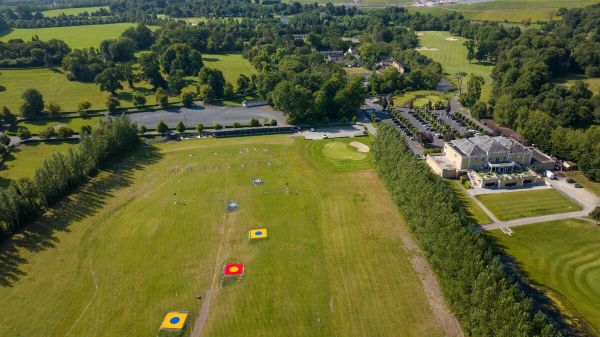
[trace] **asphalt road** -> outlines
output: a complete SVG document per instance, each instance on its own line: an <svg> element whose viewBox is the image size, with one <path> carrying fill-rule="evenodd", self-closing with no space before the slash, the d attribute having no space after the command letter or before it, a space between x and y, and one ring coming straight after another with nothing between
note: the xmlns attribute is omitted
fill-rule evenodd
<svg viewBox="0 0 600 337"><path fill-rule="evenodd" d="M190 108L174 108L129 114L128 117L139 125L143 125L148 128L155 128L158 123L162 120L171 128L175 127L180 120L189 128L197 125L201 123L207 126L211 126L217 123L223 125L231 125L235 122L239 122L243 124L248 124L249 120L254 118L262 122L265 118L270 121L273 119L277 120L278 125L287 125L285 116L280 112L274 110L269 106L265 106L249 108L225 106L212 106L208 105L202 106L198 105Z"/></svg>

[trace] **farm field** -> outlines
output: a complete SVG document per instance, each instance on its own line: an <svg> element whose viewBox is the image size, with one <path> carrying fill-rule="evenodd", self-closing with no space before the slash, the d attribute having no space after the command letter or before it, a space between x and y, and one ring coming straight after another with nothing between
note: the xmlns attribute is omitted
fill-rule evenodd
<svg viewBox="0 0 600 337"><path fill-rule="evenodd" d="M420 47L416 49L421 53L440 63L443 67L447 78L457 86L454 74L460 71L464 71L468 74L474 73L485 78L485 83L482 89L482 100L486 101L490 98L492 85L492 80L490 76L493 66L474 63L469 63L466 58L467 50L463 44L466 39L456 36L452 36L449 32L433 31L425 31L417 33L420 43ZM466 78L463 82L463 87L466 87Z"/></svg>
<svg viewBox="0 0 600 337"><path fill-rule="evenodd" d="M577 318L584 318L593 327L596 335L600 333L600 309L597 305L600 301L600 229L583 220L570 219L566 220L535 224L514 228L511 236L504 235L501 231L496 230L491 233L497 240L498 246L503 248L506 253L514 257L521 268L533 282L546 292L549 297L569 316Z"/></svg>
<svg viewBox="0 0 600 337"><path fill-rule="evenodd" d="M442 336L444 332L436 323L419 279L402 244L407 228L374 169L370 153L358 153L343 140L308 141L284 136L258 136L249 138L208 139L166 143L143 149L108 172L101 173L87 186L22 234L0 246L4 258L0 276L0 335L47 336L154 336L166 311L189 310L192 326L211 288L210 308L202 336L251 336L260 330L261 336ZM243 279L222 284L219 275L225 262L241 262L246 265ZM268 227L269 239L257 242L248 242L248 229ZM240 209L228 213L224 206L228 200L239 201ZM251 178L264 177L265 185L253 187ZM354 139L369 145L368 138Z"/></svg>
<svg viewBox="0 0 600 337"><path fill-rule="evenodd" d="M454 191L455 195L462 204L465 211L477 224L481 225L490 224L492 221L484 211L476 204L469 197L464 189L457 180L446 180L446 181Z"/></svg>
<svg viewBox="0 0 600 337"><path fill-rule="evenodd" d="M70 8L54 9L50 10L42 11L43 17L56 17L62 14L69 15L77 15L87 11L89 13L95 12L102 8L109 10L109 6L96 6L94 7L80 7Z"/></svg>
<svg viewBox="0 0 600 337"><path fill-rule="evenodd" d="M94 47L98 48L100 42L104 40L117 38L125 29L136 25L132 23L115 23L113 24L89 25L27 29L13 29L10 33L0 37L0 40L5 42L11 39L22 39L26 41L30 40L35 34L42 40L57 39L65 41L72 49L77 49ZM158 27L150 26L149 29L155 29Z"/></svg>
<svg viewBox="0 0 600 337"><path fill-rule="evenodd" d="M10 155L4 163L0 165L0 187L6 185L12 180L32 177L36 169L42 165L45 160L49 158L55 153L65 153L71 148L75 147L77 143L65 142L57 143L25 143L20 145L11 151Z"/></svg>
<svg viewBox="0 0 600 337"><path fill-rule="evenodd" d="M501 221L551 214L574 212L581 210L581 206L574 201L553 189L543 189L541 190L535 190L512 192L484 194L475 196Z"/></svg>
<svg viewBox="0 0 600 337"><path fill-rule="evenodd" d="M249 77L256 72L255 70L248 60L244 59L241 54L202 54L202 58L205 66L211 68L215 68L221 70L226 80L230 82L235 87L237 87L237 80L240 74L243 74Z"/></svg>

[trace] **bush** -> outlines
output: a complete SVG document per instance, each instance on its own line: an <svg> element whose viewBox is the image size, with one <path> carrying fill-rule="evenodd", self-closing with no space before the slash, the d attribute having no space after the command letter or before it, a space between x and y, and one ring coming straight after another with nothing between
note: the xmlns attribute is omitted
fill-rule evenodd
<svg viewBox="0 0 600 337"><path fill-rule="evenodd" d="M59 117L62 109L61 105L55 102L49 102L47 105L47 110L50 117Z"/></svg>
<svg viewBox="0 0 600 337"><path fill-rule="evenodd" d="M390 124L384 123L378 129L378 133L373 144L373 152L379 173L437 276L447 301L457 316L466 336L563 336L554 323L544 312L539 311L543 306L534 308L533 301L506 272L507 268L495 254L485 236L473 231L475 224L466 214L451 188L429 170L426 164L416 159L400 131Z"/></svg>
<svg viewBox="0 0 600 337"><path fill-rule="evenodd" d="M358 120L358 117L357 116L353 116L352 119L352 124L356 124Z"/></svg>
<svg viewBox="0 0 600 337"><path fill-rule="evenodd" d="M114 113L121 104L118 98L114 96L111 94L110 93L107 97L106 105L108 113Z"/></svg>
<svg viewBox="0 0 600 337"><path fill-rule="evenodd" d="M590 212L589 216L594 220L598 222L600 222L600 206L598 206L591 212Z"/></svg>
<svg viewBox="0 0 600 337"><path fill-rule="evenodd" d="M182 102L182 103L185 107L189 107L193 106L195 98L195 93L191 91L187 90L186 90L181 93L180 98Z"/></svg>
<svg viewBox="0 0 600 337"><path fill-rule="evenodd" d="M260 122L256 119L252 118L254 119L251 119L249 123L250 127L258 127L260 126Z"/></svg>
<svg viewBox="0 0 600 337"><path fill-rule="evenodd" d="M157 125L156 130L158 132L161 134L165 134L169 129L165 122L161 120Z"/></svg>
<svg viewBox="0 0 600 337"><path fill-rule="evenodd" d="M237 122L234 122L233 125L234 128L240 128L242 127L241 123Z"/></svg>
<svg viewBox="0 0 600 337"><path fill-rule="evenodd" d="M168 96L165 90L161 88L158 88L155 95L156 102L158 103L160 107L165 108L167 107L169 103L168 100Z"/></svg>
<svg viewBox="0 0 600 337"><path fill-rule="evenodd" d="M56 128L56 133L58 138L66 139L74 135L74 131L70 128L61 125Z"/></svg>
<svg viewBox="0 0 600 337"><path fill-rule="evenodd" d="M465 176L461 176L459 179L459 182L462 184L464 184L467 180Z"/></svg>
<svg viewBox="0 0 600 337"><path fill-rule="evenodd" d="M29 118L34 117L42 112L44 106L44 102L42 94L38 90L34 89L26 89L21 96L23 102L20 109L21 115L25 118Z"/></svg>
<svg viewBox="0 0 600 337"><path fill-rule="evenodd" d="M11 140L9 136L4 133L0 133L0 144L6 145L6 146L10 145Z"/></svg>
<svg viewBox="0 0 600 337"><path fill-rule="evenodd" d="M179 121L176 126L176 128L177 132L182 133L184 133L186 130L186 128L183 122Z"/></svg>
<svg viewBox="0 0 600 337"><path fill-rule="evenodd" d="M22 140L31 138L31 133L28 128L24 127L20 127L17 132L17 136L21 138Z"/></svg>
<svg viewBox="0 0 600 337"><path fill-rule="evenodd" d="M222 125L217 123L217 124L214 125L214 129L216 130L220 130L224 128L223 127Z"/></svg>
<svg viewBox="0 0 600 337"><path fill-rule="evenodd" d="M198 132L199 133L203 133L203 131L205 127L203 124L198 124L196 128L196 129Z"/></svg>
<svg viewBox="0 0 600 337"><path fill-rule="evenodd" d="M133 96L133 102L136 107L142 106L146 104L147 101L145 96L141 94L137 93Z"/></svg>
<svg viewBox="0 0 600 337"><path fill-rule="evenodd" d="M146 133L147 132L147 128L143 125L141 125L140 127L139 125L138 132L141 136L142 135Z"/></svg>
<svg viewBox="0 0 600 337"><path fill-rule="evenodd" d="M85 115L92 106L91 102L89 102L89 101L81 98L78 104L78 111L80 115Z"/></svg>
<svg viewBox="0 0 600 337"><path fill-rule="evenodd" d="M277 126L278 123L276 119L272 119L270 123L271 126Z"/></svg>
<svg viewBox="0 0 600 337"><path fill-rule="evenodd" d="M54 127L49 127L45 129L41 131L40 130L39 137L42 139L48 139L53 138L57 136L56 129L55 131Z"/></svg>

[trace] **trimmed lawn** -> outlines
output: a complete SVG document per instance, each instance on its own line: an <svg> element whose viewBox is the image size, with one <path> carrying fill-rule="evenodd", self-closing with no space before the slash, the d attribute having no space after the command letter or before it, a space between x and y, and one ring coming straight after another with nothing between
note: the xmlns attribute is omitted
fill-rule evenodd
<svg viewBox="0 0 600 337"><path fill-rule="evenodd" d="M78 132L82 126L88 125L93 127L104 117L100 116L90 116L88 117L62 118L57 118L50 120L40 120L26 121L18 123L18 126L28 128L31 133L35 134L39 134L39 132L51 126L63 125L72 129L76 132Z"/></svg>
<svg viewBox="0 0 600 337"><path fill-rule="evenodd" d="M482 225L489 224L493 221L489 217L467 194L467 193L461 185L459 181L455 180L445 180L448 184L454 191L456 196L462 205L465 211L477 224Z"/></svg>
<svg viewBox="0 0 600 337"><path fill-rule="evenodd" d="M6 186L10 181L22 178L30 178L38 167L42 165L45 160L49 158L55 153L65 153L70 149L76 147L77 142L54 142L50 143L27 143L21 144L12 151L6 161L0 165L0 186Z"/></svg>
<svg viewBox="0 0 600 337"><path fill-rule="evenodd" d="M561 213L573 212L581 210L581 206L571 199L553 189L536 190L498 193L485 194L475 196L500 220L508 220Z"/></svg>
<svg viewBox="0 0 600 337"><path fill-rule="evenodd" d="M595 330L597 335L600 331L600 272L600 229L583 220L573 219L565 220L515 227L511 236L504 235L500 230L493 231L492 234L506 253L514 257L523 271L532 282L546 292L562 311L572 317L585 319Z"/></svg>
<svg viewBox="0 0 600 337"><path fill-rule="evenodd" d="M348 68L350 67L345 67L343 68L346 73L351 76L366 76L371 74L373 72L372 71L366 68L362 67L356 67Z"/></svg>
<svg viewBox="0 0 600 337"><path fill-rule="evenodd" d="M87 11L90 14L97 11L102 8L109 10L109 6L97 6L93 7L83 7L67 8L47 10L41 13L46 17L56 17L62 14L69 15L77 15Z"/></svg>
<svg viewBox="0 0 600 337"><path fill-rule="evenodd" d="M394 106L399 107L403 107L407 105L409 101L414 100L413 105L416 108L421 108L426 107L430 100L434 105L437 102L447 103L453 94L436 91L421 90L417 91L407 92L403 94L397 96L393 96L393 100Z"/></svg>
<svg viewBox="0 0 600 337"><path fill-rule="evenodd" d="M0 37L0 40L5 42L11 39L22 39L26 41L30 40L35 34L42 40L57 39L65 41L72 49L77 49L93 47L98 48L101 41L109 39L115 39L124 31L128 28L137 25L132 23L115 23L113 24L90 25L57 27L22 29L14 29L8 34ZM158 27L150 26L149 29L155 29Z"/></svg>
<svg viewBox="0 0 600 337"><path fill-rule="evenodd" d="M492 86L492 80L490 76L493 66L475 63L469 63L466 57L467 53L467 49L463 44L466 39L458 36L453 36L448 32L432 31L417 32L420 43L420 48L428 48L418 51L438 62L442 65L447 78L457 86L454 76L457 72L463 71L469 74L474 73L481 76L485 79L485 83L482 89L482 100L486 101L490 98ZM463 87L466 88L467 78L463 82Z"/></svg>
<svg viewBox="0 0 600 337"><path fill-rule="evenodd" d="M443 336L444 332L435 322L418 274L412 268L410 255L402 246L402 236L409 235L398 211L373 167L371 155L359 159L327 150L337 140L311 141L283 136L258 136L242 138L193 140L165 143L143 149L109 172L103 172L84 188L26 232L0 246L10 268L1 270L0 301L0 335L45 336L155 336L166 311L188 309L193 326L210 288L212 298L203 336L289 336ZM229 262L245 263L245 273L241 279L221 282L222 265ZM248 241L248 229L268 227L269 239L253 242ZM240 209L231 213L225 210L227 199L240 202ZM265 178L265 186L253 186L250 180L255 177Z"/></svg>
<svg viewBox="0 0 600 337"><path fill-rule="evenodd" d="M241 54L202 54L204 65L209 68L215 68L222 71L226 81L228 81L235 87L237 87L237 80L239 75L243 74L249 77L256 72L255 70L248 60L244 59Z"/></svg>
<svg viewBox="0 0 600 337"><path fill-rule="evenodd" d="M578 183L582 185L586 189L590 191L600 197L600 182L595 182L590 180L580 171L564 171L561 173L563 173L569 178L573 179Z"/></svg>

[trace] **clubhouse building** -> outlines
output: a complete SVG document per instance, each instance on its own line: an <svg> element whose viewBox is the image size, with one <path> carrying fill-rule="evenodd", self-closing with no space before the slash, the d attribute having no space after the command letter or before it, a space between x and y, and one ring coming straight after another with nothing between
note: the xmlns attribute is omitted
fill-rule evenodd
<svg viewBox="0 0 600 337"><path fill-rule="evenodd" d="M483 135L474 137L453 140L444 144L443 153L428 155L426 161L434 172L444 178L454 178L460 175L467 174L476 187L501 187L520 186L539 183L543 182L543 178L537 175L532 169L534 150L524 146L514 140L502 136L492 137Z"/></svg>

